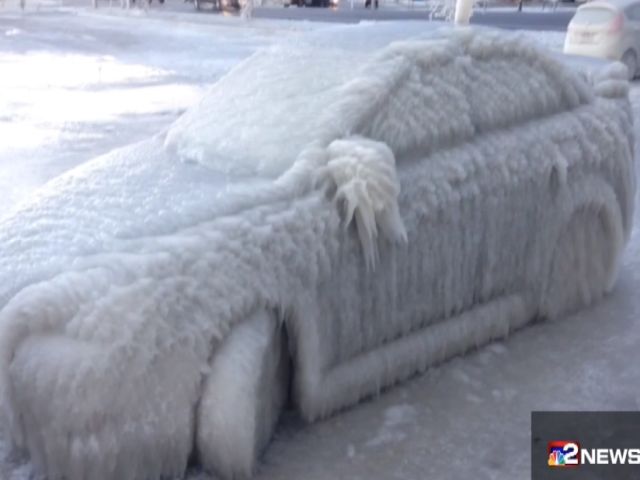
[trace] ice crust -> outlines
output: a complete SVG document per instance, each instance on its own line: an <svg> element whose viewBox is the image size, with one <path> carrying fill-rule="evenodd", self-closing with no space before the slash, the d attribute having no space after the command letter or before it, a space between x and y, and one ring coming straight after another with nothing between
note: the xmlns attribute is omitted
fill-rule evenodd
<svg viewBox="0 0 640 480"><path fill-rule="evenodd" d="M290 52L278 49L255 56L225 77L202 102L161 136L108 154L51 182L30 202L0 222L0 401L15 445L27 451L37 468L51 479L144 480L182 475L194 446L194 434L225 414L241 423L246 414L198 411L199 405L216 404L202 395L213 354L234 327L259 311L271 311L288 330L294 362L294 400L305 419L318 419L451 355L507 333L539 314L551 316L598 299L614 282L618 256L630 232L635 190L632 123L626 83L615 69L588 82L533 46L492 33L464 30L436 39L397 43L377 53L321 52ZM204 463L230 476L251 470L246 452L238 453L242 466L205 449L198 452ZM588 241L556 250L576 212L589 220ZM578 274L562 261L551 269L556 253L566 256L577 248L588 274L568 296ZM251 411L262 399L243 400L243 412ZM248 375L240 364L229 379Z"/></svg>
<svg viewBox="0 0 640 480"><path fill-rule="evenodd" d="M336 199L344 203L345 211L345 225L349 225L355 217L360 240L367 263L370 268L374 267L378 256L377 245L378 225L387 239L393 242L407 242L406 233L398 208L397 199L400 192L400 186L396 174L396 167L394 154L385 144L358 137L348 137L331 143L328 147L329 159L327 166L331 177L337 188Z"/></svg>

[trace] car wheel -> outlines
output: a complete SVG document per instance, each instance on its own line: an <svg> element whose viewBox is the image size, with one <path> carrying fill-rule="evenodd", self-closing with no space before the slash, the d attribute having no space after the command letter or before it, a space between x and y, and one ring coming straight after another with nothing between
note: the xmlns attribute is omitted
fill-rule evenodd
<svg viewBox="0 0 640 480"><path fill-rule="evenodd" d="M588 305L602 297L611 288L621 248L621 225L617 225L605 209L594 206L584 206L575 211L568 223L562 230L553 255L549 278L545 291L542 312L542 316L548 318L557 318L562 315L570 313Z"/></svg>
<svg viewBox="0 0 640 480"><path fill-rule="evenodd" d="M235 326L216 352L211 363L211 369L204 382L202 395L197 414L197 449L200 460L204 468L225 478L251 477L257 459L271 437L288 396L289 382L289 359L286 340L282 326L271 314L261 311Z"/></svg>
<svg viewBox="0 0 640 480"><path fill-rule="evenodd" d="M634 79L637 73L638 63L637 56L635 52L631 50L627 50L624 54L622 58L622 63L624 63L628 70L628 77L630 81Z"/></svg>

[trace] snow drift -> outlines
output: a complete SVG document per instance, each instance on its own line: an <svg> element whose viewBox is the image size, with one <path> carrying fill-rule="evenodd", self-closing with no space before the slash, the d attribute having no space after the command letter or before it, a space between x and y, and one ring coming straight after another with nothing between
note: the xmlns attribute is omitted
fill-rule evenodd
<svg viewBox="0 0 640 480"><path fill-rule="evenodd" d="M0 222L0 388L3 410L16 446L27 451L38 469L52 479L149 479L182 475L193 450L205 466L229 477L247 475L278 417L286 378L280 357L268 351L284 339L293 361L293 401L307 420L322 417L450 356L502 335L538 316L553 317L597 299L613 285L619 255L630 231L634 193L632 121L624 82L614 70L588 82L536 48L502 35L465 30L434 39L397 43L377 53L329 51L316 55L278 50L258 54L216 84L208 96L163 135L101 157L48 184L34 200Z"/></svg>

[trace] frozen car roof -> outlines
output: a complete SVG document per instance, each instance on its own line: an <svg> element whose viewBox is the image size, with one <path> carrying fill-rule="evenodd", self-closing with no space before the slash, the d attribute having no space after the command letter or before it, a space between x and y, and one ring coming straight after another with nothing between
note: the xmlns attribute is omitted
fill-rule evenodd
<svg viewBox="0 0 640 480"><path fill-rule="evenodd" d="M185 160L200 162L217 171L232 175L278 176L290 167L304 148L314 143L326 144L334 139L356 134L386 142L397 155L421 153L468 139L477 133L508 127L535 118L569 110L589 101L592 95L584 80L571 69L564 67L553 55L543 52L526 40L478 29L447 30L428 31L419 38L393 43L382 50L374 45L390 40L382 34L382 40L362 41L368 37L359 33L360 42L340 49L306 47L302 44L291 47L282 46L257 53L218 82L199 104L177 120L168 132L165 146Z"/></svg>

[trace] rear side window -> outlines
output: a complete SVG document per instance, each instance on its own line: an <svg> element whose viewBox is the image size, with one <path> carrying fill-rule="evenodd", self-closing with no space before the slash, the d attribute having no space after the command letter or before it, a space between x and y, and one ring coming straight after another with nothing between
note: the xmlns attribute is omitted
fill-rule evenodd
<svg viewBox="0 0 640 480"><path fill-rule="evenodd" d="M571 23L582 24L605 24L610 22L616 16L616 12L608 8L596 7L590 7L586 8L582 8L578 9Z"/></svg>

